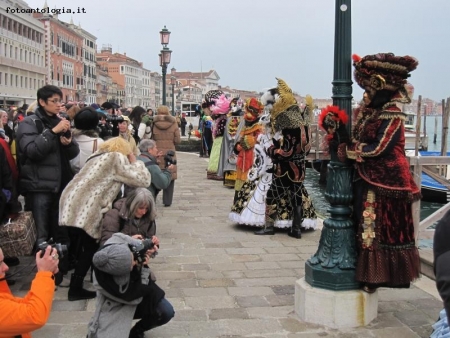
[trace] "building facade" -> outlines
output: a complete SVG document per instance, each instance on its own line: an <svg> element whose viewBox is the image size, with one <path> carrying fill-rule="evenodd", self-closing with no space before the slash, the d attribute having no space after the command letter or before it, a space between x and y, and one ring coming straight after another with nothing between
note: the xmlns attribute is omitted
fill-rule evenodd
<svg viewBox="0 0 450 338"><path fill-rule="evenodd" d="M96 81L97 77L96 72L96 57L97 47L96 42L97 38L93 35L80 27L82 26L80 24L75 27L76 31L83 37L82 58L83 62L83 73L81 83L76 85L80 95L80 100L88 104L97 103Z"/></svg>
<svg viewBox="0 0 450 338"><path fill-rule="evenodd" d="M26 103L28 104L36 100L36 93L39 88L44 85L46 73L45 54L45 32L42 24L34 18L32 14L18 13L7 13L5 8L31 9L24 1L18 0L0 0L0 106L6 108L13 106L20 106Z"/></svg>
<svg viewBox="0 0 450 338"><path fill-rule="evenodd" d="M47 72L46 83L54 85L58 87L62 90L63 96L62 100L65 102L74 101L80 101L82 94L81 90L83 81L83 49L84 39L82 35L76 31L72 19L69 24L59 20L57 15L35 13L33 16L43 23L45 31L46 51L46 62Z"/></svg>
<svg viewBox="0 0 450 338"><path fill-rule="evenodd" d="M144 92L147 93L151 90L151 76L150 71L143 68L142 62L140 62L127 56L126 53L122 54L118 53L112 53L112 49L111 45L104 45L102 48L100 53L97 53L97 63L102 69L106 70L113 81L124 88L125 93L124 106L127 107L133 107L139 105L145 108L148 103L150 103L148 96L144 97Z"/></svg>

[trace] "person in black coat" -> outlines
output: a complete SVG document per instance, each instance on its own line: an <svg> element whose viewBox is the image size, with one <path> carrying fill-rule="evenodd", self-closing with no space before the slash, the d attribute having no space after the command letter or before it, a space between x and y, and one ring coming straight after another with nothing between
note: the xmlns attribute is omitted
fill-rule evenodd
<svg viewBox="0 0 450 338"><path fill-rule="evenodd" d="M19 125L17 133L17 150L20 167L19 182L19 192L24 195L26 204L25 209L32 211L37 231L37 245L52 238L57 242L69 245L67 229L58 225L60 194L73 177L69 161L77 156L80 150L78 144L73 140L70 131L70 121L57 117L61 106L62 93L59 88L51 85L46 85L37 91L38 108L33 116L27 116ZM67 273L68 267L67 255L60 260L60 274L56 282L62 281L62 275Z"/></svg>
<svg viewBox="0 0 450 338"><path fill-rule="evenodd" d="M437 288L442 299L443 299L444 307L447 313L448 323L450 323L450 211L447 212L438 223L435 230L434 241L434 267L435 271Z"/></svg>

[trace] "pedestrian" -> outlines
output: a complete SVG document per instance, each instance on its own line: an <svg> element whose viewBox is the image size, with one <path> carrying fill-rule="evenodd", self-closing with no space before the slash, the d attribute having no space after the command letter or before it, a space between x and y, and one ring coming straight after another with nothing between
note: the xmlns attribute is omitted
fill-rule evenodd
<svg viewBox="0 0 450 338"><path fill-rule="evenodd" d="M133 132L130 128L131 124L131 121L128 116L122 116L122 119L119 123L118 121L119 136L125 140L129 143L134 155L137 157L140 153L135 140L133 136Z"/></svg>
<svg viewBox="0 0 450 338"><path fill-rule="evenodd" d="M57 250L48 245L42 256L41 250L36 255L36 264L37 272L29 291L24 298L14 297L9 289L5 275L9 268L4 261L4 256L1 247L0 250L0 331L0 337L14 337L31 338L31 332L41 328L46 324L51 312L53 299L55 291L55 279L54 275L58 272L58 257Z"/></svg>
<svg viewBox="0 0 450 338"><path fill-rule="evenodd" d="M407 80L410 72L416 69L418 62L415 58L408 56L396 56L391 53L380 53L363 57L353 55L354 77L359 86L364 89L363 103L359 110L351 136L352 142L347 151L347 157L355 160L354 196L353 217L357 232L357 240L358 256L356 270L356 280L361 283L364 291L372 294L378 287L409 288L410 282L420 276L420 263L413 223L412 203L421 198L420 188L416 184L410 170L410 165L405 153L405 139L404 114L397 105L411 103L410 93L406 90Z"/></svg>
<svg viewBox="0 0 450 338"><path fill-rule="evenodd" d="M91 265L93 255L98 248L98 242L101 237L101 223L102 217L111 207L121 189L123 183L133 187L149 187L151 180L150 174L141 161L137 161L128 142L121 137L112 138L100 145L97 151L89 157L85 164L64 190L61 196L59 219L60 228L74 227L83 230L81 234L82 238L81 243L82 249L78 262L72 275L68 295L69 300L89 299L95 297L91 291L83 289L83 281Z"/></svg>
<svg viewBox="0 0 450 338"><path fill-rule="evenodd" d="M81 152L73 159L70 162L74 174L78 173L84 165L86 161L92 154L96 152L100 145L105 142L99 137L98 132L99 117L97 112L92 107L85 107L78 112L74 117L74 124L75 128L72 132L73 138L78 144Z"/></svg>
<svg viewBox="0 0 450 338"><path fill-rule="evenodd" d="M180 122L181 136L187 136L185 135L186 131L186 126L188 122L187 123L186 115L187 114L183 113L182 112Z"/></svg>
<svg viewBox="0 0 450 338"><path fill-rule="evenodd" d="M175 145L180 143L180 131L175 118L169 114L169 108L163 105L158 107L157 114L154 118L153 123L153 139L156 143L158 149L162 152L162 156L166 157L168 153L173 154L172 163L175 164L172 170L172 179L170 184L167 188L163 190L163 203L165 207L171 206L173 198L174 188L174 184L177 177L176 152ZM161 169L166 169L167 164L164 160L159 165Z"/></svg>
<svg viewBox="0 0 450 338"><path fill-rule="evenodd" d="M434 267L436 278L436 285L439 293L443 301L447 319L447 328L450 321L450 211L447 211L440 221L437 223L435 231L433 248L434 254Z"/></svg>
<svg viewBox="0 0 450 338"><path fill-rule="evenodd" d="M37 231L36 246L52 238L57 242L67 245L70 244L66 229L61 229L58 225L60 195L73 176L69 161L77 156L79 152L79 146L72 138L70 131L70 122L64 118L60 119L57 115L60 111L62 95L62 91L57 87L50 85L46 85L37 91L38 106L34 115L28 116L19 124L17 134L18 158L20 165L19 186L20 192L25 198L25 208L32 212ZM67 255L60 261L58 277L56 281L57 285L62 281L62 276L68 272L68 260Z"/></svg>
<svg viewBox="0 0 450 338"><path fill-rule="evenodd" d="M139 144L140 140L144 138L146 126L146 123L142 121L145 114L146 116L146 112L144 108L139 106L136 106L131 112L128 116L131 122L133 139L134 138L137 145Z"/></svg>

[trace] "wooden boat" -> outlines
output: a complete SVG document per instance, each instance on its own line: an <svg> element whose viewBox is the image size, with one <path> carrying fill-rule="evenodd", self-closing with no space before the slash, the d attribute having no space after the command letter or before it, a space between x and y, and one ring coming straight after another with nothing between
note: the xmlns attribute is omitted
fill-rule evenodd
<svg viewBox="0 0 450 338"><path fill-rule="evenodd" d="M450 202L450 181L436 173L432 170L426 167L422 168L421 182L421 186L422 200L430 202L440 203L445 204ZM420 156L440 156L440 152L436 151L419 151ZM447 173L450 169L450 166L447 166ZM450 152L447 152L447 156L450 156Z"/></svg>

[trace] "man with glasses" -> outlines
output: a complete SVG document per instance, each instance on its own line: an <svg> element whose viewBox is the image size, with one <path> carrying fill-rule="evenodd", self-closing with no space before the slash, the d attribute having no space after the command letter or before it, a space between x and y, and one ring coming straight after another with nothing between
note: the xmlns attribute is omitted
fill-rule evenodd
<svg viewBox="0 0 450 338"><path fill-rule="evenodd" d="M25 198L25 209L32 211L37 230L37 245L52 238L56 241L68 245L69 240L66 227L58 227L59 205L59 199L62 191L73 177L69 161L77 156L79 152L79 145L72 139L69 120L58 118L61 106L62 92L57 86L47 85L37 91L38 107L33 115L26 117L20 124L17 132L18 160L20 170L19 179L19 186L20 192ZM68 267L67 254L60 262L59 268L60 272L55 281L58 285L62 280L62 275L67 273Z"/></svg>

